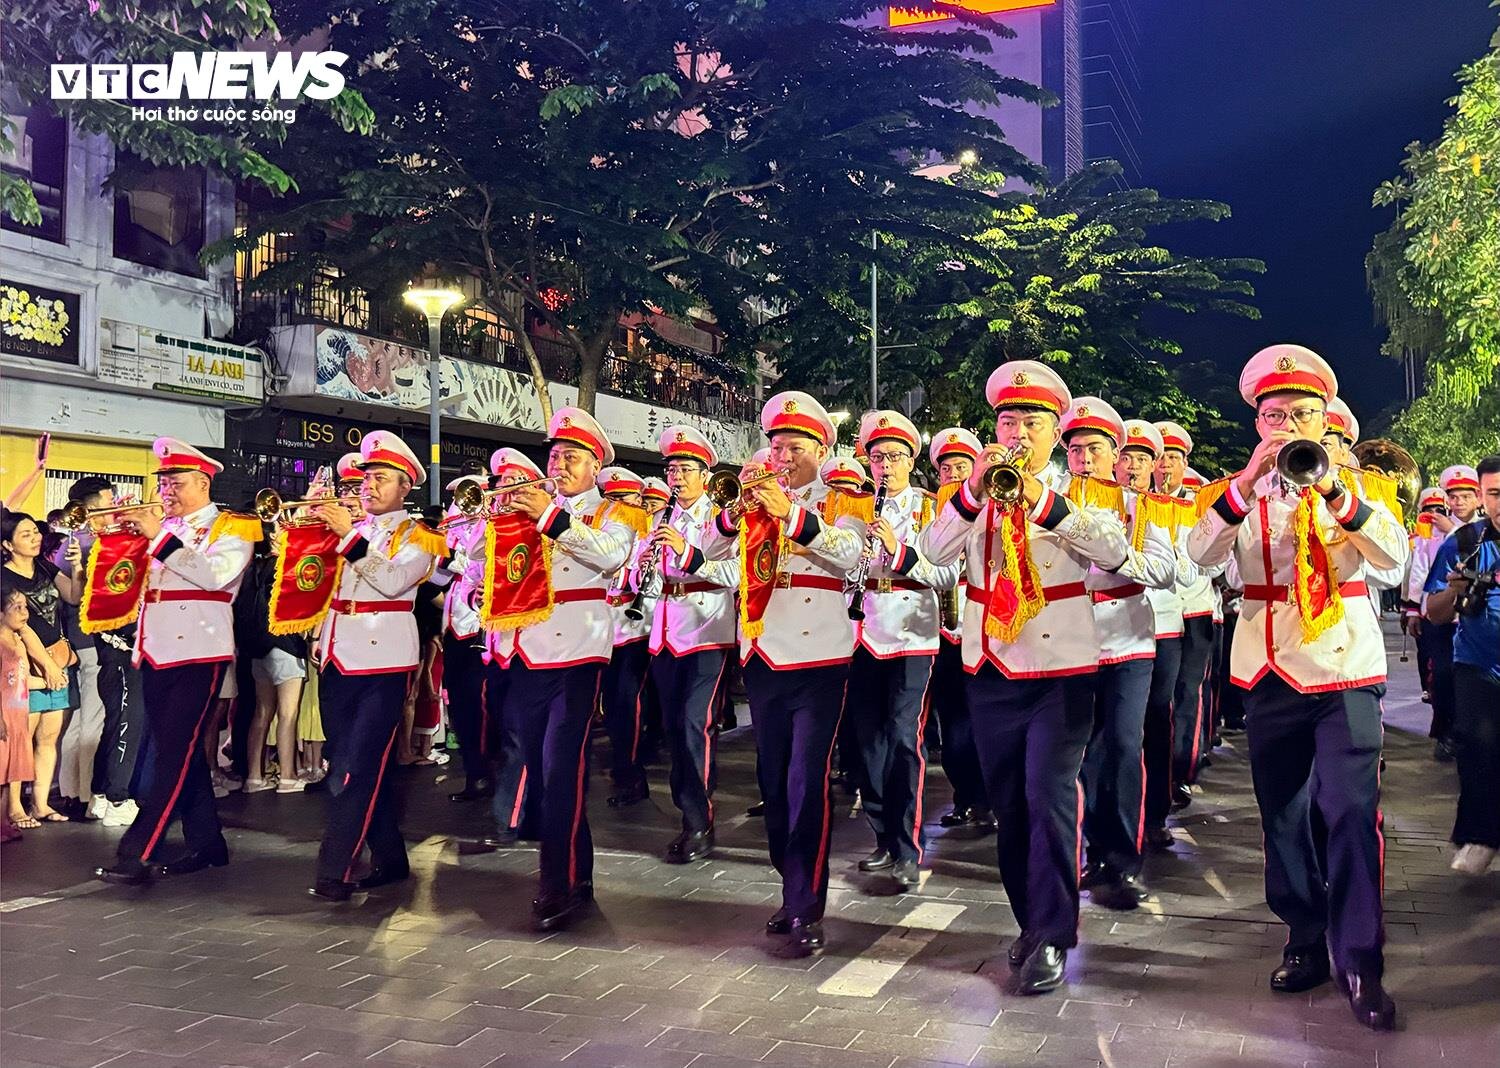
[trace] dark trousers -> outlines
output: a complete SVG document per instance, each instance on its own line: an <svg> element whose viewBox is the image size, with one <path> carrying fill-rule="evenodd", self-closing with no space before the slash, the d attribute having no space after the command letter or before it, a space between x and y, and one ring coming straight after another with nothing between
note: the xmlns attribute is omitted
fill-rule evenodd
<svg viewBox="0 0 1500 1068"><path fill-rule="evenodd" d="M399 827L401 797L391 769L411 671L348 675L327 664L319 674L319 705L327 741L329 798L327 823L317 859L317 879L328 881L352 881L363 846L369 844L372 869L397 872L407 867L406 849Z"/></svg>
<svg viewBox="0 0 1500 1068"><path fill-rule="evenodd" d="M215 806L209 767L203 753L202 735L218 697L219 688L229 661L159 668L143 663L140 669L151 765L137 816L118 844L119 860L147 862L155 858L173 816L180 817L189 851L215 855L228 854Z"/></svg>
<svg viewBox="0 0 1500 1068"><path fill-rule="evenodd" d="M616 788L623 789L634 786L645 778L641 745L643 735L645 694L651 663L647 639L614 646L612 658L604 669L602 688L604 720L611 747L611 778Z"/></svg>
<svg viewBox="0 0 1500 1068"><path fill-rule="evenodd" d="M458 638L446 630L443 636L443 687L446 692L449 723L458 739L464 771L466 788L475 789L491 778L485 743L485 710L483 696L485 669L483 661L483 635L478 634L469 638Z"/></svg>
<svg viewBox="0 0 1500 1068"><path fill-rule="evenodd" d="M115 649L101 640L96 642L99 667L97 685L104 712L101 741L95 755L91 788L93 794L104 794L110 802L118 804L129 798L145 728L145 716L141 672L131 664L132 651Z"/></svg>
<svg viewBox="0 0 1500 1068"><path fill-rule="evenodd" d="M1181 637L1157 638L1146 712L1143 746L1146 770L1146 827L1163 827L1170 809L1173 755L1173 702L1182 655L1183 641Z"/></svg>
<svg viewBox="0 0 1500 1068"><path fill-rule="evenodd" d="M998 824L998 869L1013 912L1022 931L1063 949L1077 945L1083 796L1078 776L1094 719L1095 674L1035 679L1008 679L987 662L969 680L968 693L975 740L992 809Z"/></svg>
<svg viewBox="0 0 1500 1068"><path fill-rule="evenodd" d="M987 808L987 801L967 704L967 677L963 667L961 644L941 639L933 670L930 691L930 704L938 719L942 742L941 765L952 789L954 809Z"/></svg>
<svg viewBox="0 0 1500 1068"><path fill-rule="evenodd" d="M1181 660L1172 702L1173 747L1172 752L1172 782L1190 784L1196 781L1204 710L1204 685L1207 666L1212 654L1214 628L1211 616L1199 616L1184 619Z"/></svg>
<svg viewBox="0 0 1500 1068"><path fill-rule="evenodd" d="M1421 627L1419 653L1428 666L1428 690L1432 707L1432 719L1429 736L1435 738L1448 738L1453 734L1455 709L1453 646L1457 623L1434 624L1424 620Z"/></svg>
<svg viewBox="0 0 1500 1068"><path fill-rule="evenodd" d="M783 905L790 919L821 920L826 904L832 817L829 781L833 749L849 676L849 664L774 670L756 655L743 668L756 739L758 781L765 806L764 819L772 863L783 880Z"/></svg>
<svg viewBox="0 0 1500 1068"><path fill-rule="evenodd" d="M1145 719L1153 666L1152 659L1138 659L1100 666L1096 695L1093 728L1087 747L1081 775L1085 793L1084 829L1090 861L1101 863L1121 874L1139 875L1144 828L1145 772L1143 745Z"/></svg>
<svg viewBox="0 0 1500 1068"><path fill-rule="evenodd" d="M1231 654L1235 631L1238 625L1239 613L1226 611L1223 625L1222 640L1217 654L1218 666L1216 677L1217 689L1216 708L1219 720L1223 727L1234 730L1244 730L1243 690L1232 682L1230 676Z"/></svg>
<svg viewBox="0 0 1500 1068"><path fill-rule="evenodd" d="M848 684L847 715L852 722L859 751L859 782L863 811L875 836L877 847L888 850L897 863L922 861L922 799L926 766L923 732L935 655L876 658L860 646L854 652Z"/></svg>
<svg viewBox="0 0 1500 1068"><path fill-rule="evenodd" d="M1214 738L1220 731L1219 693L1220 689L1219 671L1224 640L1224 628L1222 623L1215 621L1212 625L1212 634L1208 659L1205 666L1204 682L1201 688L1202 712L1200 716L1198 745L1200 754L1211 752Z"/></svg>
<svg viewBox="0 0 1500 1068"><path fill-rule="evenodd" d="M501 667L496 661L485 665L482 703L485 710L483 721L486 753L490 755L493 772L492 814L499 831L516 830L523 838L534 839L539 836L538 791L529 789L530 777L521 739L521 727L518 709L506 703L512 680L518 676L513 667L522 663L516 658L510 667Z"/></svg>
<svg viewBox="0 0 1500 1068"><path fill-rule="evenodd" d="M715 722L726 675L727 650L713 649L677 656L665 650L651 659L651 674L661 698L664 734L670 757L670 785L673 801L682 815L682 830L694 833L710 830L714 822L712 798L716 787Z"/></svg>
<svg viewBox="0 0 1500 1068"><path fill-rule="evenodd" d="M1452 839L1456 845L1474 844L1500 849L1500 681L1485 670L1463 662L1454 665L1455 703L1454 737L1460 790Z"/></svg>
<svg viewBox="0 0 1500 1068"><path fill-rule="evenodd" d="M1336 967L1380 975L1382 965L1383 926L1382 921L1383 843L1379 803L1379 762L1382 740L1380 701L1386 687L1379 685L1315 694L1298 693L1273 672L1245 694L1246 724L1252 779L1263 826L1267 904L1289 926L1288 949L1311 949L1327 942ZM1326 861L1321 862L1313 828L1314 804L1326 830Z"/></svg>
<svg viewBox="0 0 1500 1068"><path fill-rule="evenodd" d="M525 792L534 795L540 826L540 870L539 899L555 900L592 881L593 849L586 808L589 727L599 698L603 665L593 664L556 668L530 668L517 657L506 670L508 677L502 715L506 722L517 726L527 782Z"/></svg>

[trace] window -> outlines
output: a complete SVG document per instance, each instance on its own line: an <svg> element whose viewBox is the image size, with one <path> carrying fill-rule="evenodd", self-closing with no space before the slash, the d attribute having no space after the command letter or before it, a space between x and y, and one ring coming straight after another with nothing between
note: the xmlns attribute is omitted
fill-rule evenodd
<svg viewBox="0 0 1500 1068"><path fill-rule="evenodd" d="M125 150L117 149L113 180L114 202L114 256L139 264L200 278L206 274L197 257L204 245L204 221L207 177L202 167L153 167Z"/></svg>
<svg viewBox="0 0 1500 1068"><path fill-rule="evenodd" d="M65 242L65 218L68 128L66 120L49 112L40 105L27 109L6 109L4 116L10 126L8 135L12 143L11 149L0 153L0 170L29 182L43 217L38 226L24 226L0 212L0 228L29 235L60 244Z"/></svg>

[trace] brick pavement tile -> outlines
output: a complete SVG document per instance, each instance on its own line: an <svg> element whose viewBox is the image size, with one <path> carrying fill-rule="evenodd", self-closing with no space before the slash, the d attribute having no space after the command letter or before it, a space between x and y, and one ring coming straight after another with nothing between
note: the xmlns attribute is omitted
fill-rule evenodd
<svg viewBox="0 0 1500 1068"><path fill-rule="evenodd" d="M844 1027L896 1037L914 1038L930 1017L925 1015L898 1014L864 1008L835 1009L816 1005L806 1017L806 1022L819 1026ZM859 999L845 999L856 1003Z"/></svg>
<svg viewBox="0 0 1500 1068"><path fill-rule="evenodd" d="M851 1044L849 1049L870 1054L882 1054L890 1057L907 1056L931 1060L964 1062L971 1058L978 1050L980 1043L972 1041L953 1041L934 1038L895 1036L867 1030L862 1032Z"/></svg>
<svg viewBox="0 0 1500 1068"><path fill-rule="evenodd" d="M397 978L386 975L366 975L346 985L351 989L363 990L370 994L381 993L416 1000L441 996L452 987L451 983L426 979Z"/></svg>
<svg viewBox="0 0 1500 1068"><path fill-rule="evenodd" d="M63 994L49 995L34 995L27 1000L5 1008L5 1023L9 1025L32 1016L60 1016L83 1020L91 1020L99 1018L117 1002L111 999ZM8 955L4 963L7 968L11 967Z"/></svg>
<svg viewBox="0 0 1500 1068"><path fill-rule="evenodd" d="M759 1060L775 1046L775 1041L747 1036L739 1036L682 1027L670 1027L652 1043L652 1047L692 1050L697 1052L753 1060Z"/></svg>
<svg viewBox="0 0 1500 1068"><path fill-rule="evenodd" d="M775 1039L782 1042L829 1047L837 1049L845 1049L862 1033L861 1029L849 1027L830 1027L825 1024L806 1023L766 1017L751 1017L733 1030L736 1035L747 1035Z"/></svg>
<svg viewBox="0 0 1500 1068"><path fill-rule="evenodd" d="M569 1037L592 1041L602 1041L618 1045L630 1045L636 1048L644 1048L663 1033L669 1025L664 1023L645 1021L622 1021L601 1019L596 1017L563 1015L555 1018L544 1032L549 1038Z"/></svg>
<svg viewBox="0 0 1500 1068"><path fill-rule="evenodd" d="M335 1008L348 1008L361 1001L367 1000L371 996L368 991L337 986L327 982L321 984L298 982L279 988L275 993L277 1000L292 1004L312 1004ZM189 1002L189 1007L195 1003Z"/></svg>
<svg viewBox="0 0 1500 1068"><path fill-rule="evenodd" d="M794 1042L783 1041L778 1043L762 1060L769 1064L807 1066L814 1068L868 1068L871 1062L871 1052ZM889 1059L881 1054L878 1061L883 1064Z"/></svg>
<svg viewBox="0 0 1500 1068"><path fill-rule="evenodd" d="M712 1009L688 1010L656 1005L647 1005L630 1017L632 1022L639 1023L660 1024L665 1027L679 1028L726 1033L732 1032L748 1019L748 1015L738 1012L723 1012Z"/></svg>
<svg viewBox="0 0 1500 1068"><path fill-rule="evenodd" d="M571 994L548 993L540 996L525 1007L530 1010L539 1012L564 1013L592 1016L604 1019L623 1020L644 1007L645 1002L641 1000L603 999L597 996L575 996Z"/></svg>
<svg viewBox="0 0 1500 1068"><path fill-rule="evenodd" d="M390 1045L395 1040L389 1036L363 1033L341 1029L337 1025L343 1022L335 1017L324 1026L309 1023L270 1045L287 1050L301 1058L305 1058L313 1053L322 1052L353 1058L364 1058Z"/></svg>
<svg viewBox="0 0 1500 1068"><path fill-rule="evenodd" d="M749 1016L761 1016L796 1021L806 1018L815 1005L807 999L805 991L797 990L787 990L765 1000L756 997L727 992L715 993L705 1000L703 1008L717 1012L737 1013Z"/></svg>
<svg viewBox="0 0 1500 1068"><path fill-rule="evenodd" d="M644 1048L634 1045L622 1045L604 1041L590 1041L570 1055L565 1062L569 1068L684 1068L698 1059L700 1055L690 1050L679 1050L656 1047Z"/></svg>
<svg viewBox="0 0 1500 1068"><path fill-rule="evenodd" d="M450 1024L476 1029L495 1028L513 1032L539 1033L548 1030L559 1018L560 1014L555 1012L537 1012L518 1007L514 1008L479 1004L471 1004L460 1009L444 1021Z"/></svg>
<svg viewBox="0 0 1500 1068"><path fill-rule="evenodd" d="M4 1023L6 1032L46 1039L53 1039L84 1044L93 1043L124 1029L126 1025L113 1021L81 1019L53 1014L32 1013L18 1019L13 1013L7 1013Z"/></svg>
<svg viewBox="0 0 1500 1068"><path fill-rule="evenodd" d="M483 1029L477 1025L456 1023L452 1021L436 1022L345 1010L332 1010L323 1006L299 1004L277 1013L271 1020L296 1025L333 1026L363 1034L385 1036L391 1039L408 1038L421 1041L455 1045L473 1036Z"/></svg>
<svg viewBox="0 0 1500 1068"><path fill-rule="evenodd" d="M418 1066L422 1068L482 1068L501 1059L505 1051L494 1047L482 1048L477 1047L465 1048L403 1040L399 1040L367 1058L367 1064L398 1064Z"/></svg>
<svg viewBox="0 0 1500 1068"><path fill-rule="evenodd" d="M362 1012L369 1012L435 1021L447 1020L469 1006L469 1002L456 999L446 996L423 999L382 991L346 1007Z"/></svg>
<svg viewBox="0 0 1500 1068"><path fill-rule="evenodd" d="M190 1056L212 1044L218 1036L208 1033L192 1034L183 1030L169 1030L148 1025L123 1028L100 1040L98 1046L119 1051L135 1051L146 1052L162 1056Z"/></svg>
<svg viewBox="0 0 1500 1068"><path fill-rule="evenodd" d="M1099 1003L1070 998L1061 1005L1059 1016L1065 1020L1091 1021L1098 1025L1130 1024L1156 1028L1176 1028L1181 1027L1185 1013L1181 1005L1134 1002L1129 1004Z"/></svg>
<svg viewBox="0 0 1500 1068"><path fill-rule="evenodd" d="M487 1028L460 1044L460 1048L482 1050L492 1049L505 1052L508 1057L522 1054L540 1061L559 1062L570 1056L572 1052L585 1044L585 1040L573 1036L523 1033L495 1028Z"/></svg>
<svg viewBox="0 0 1500 1068"><path fill-rule="evenodd" d="M1160 1048L1169 1056L1173 1051L1196 1050L1207 1052L1240 1054L1244 1041L1241 1035L1144 1026L1133 1024L1121 1024L1114 1035L1111 1044L1112 1049L1131 1047Z"/></svg>
<svg viewBox="0 0 1500 1068"><path fill-rule="evenodd" d="M285 1047L224 1039L220 1039L187 1058L197 1066L215 1065L219 1068L291 1068L301 1060L302 1055Z"/></svg>

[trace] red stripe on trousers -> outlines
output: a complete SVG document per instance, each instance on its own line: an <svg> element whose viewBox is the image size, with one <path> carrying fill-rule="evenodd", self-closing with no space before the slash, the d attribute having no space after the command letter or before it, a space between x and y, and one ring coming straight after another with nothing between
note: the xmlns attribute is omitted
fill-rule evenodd
<svg viewBox="0 0 1500 1068"><path fill-rule="evenodd" d="M362 850L382 782L386 767L401 724L397 723L392 729L391 735L383 753L380 766L361 829L353 850L349 864L344 873L343 881L350 882L355 865Z"/></svg>
<svg viewBox="0 0 1500 1068"><path fill-rule="evenodd" d="M935 657L922 695L916 737L916 753L918 761L918 774L916 788L912 837L917 853L917 860L920 865L924 858L924 851L921 832L926 763L924 742L925 738L925 728L930 709L930 685L935 668Z"/></svg>
<svg viewBox="0 0 1500 1068"><path fill-rule="evenodd" d="M578 833L584 814L584 794L587 770L587 752L589 741L589 731L586 724L579 756L579 762L575 796L575 812L569 838L569 869L568 886L570 891L575 887L576 880L578 853L577 847ZM590 709L597 707L602 686L602 670L596 682L596 692L590 704Z"/></svg>
<svg viewBox="0 0 1500 1068"><path fill-rule="evenodd" d="M847 695L847 677L840 703L840 711L831 740L825 764L825 774L823 784L823 810L822 831L819 841L819 848L815 861L813 887L815 894L821 882L827 878L827 860L828 848L831 837L830 821L831 817L831 762L843 716Z"/></svg>
<svg viewBox="0 0 1500 1068"><path fill-rule="evenodd" d="M720 673L710 697L705 715L704 728L705 749L702 774L710 828L712 828L714 820L713 800L709 790L709 770L712 765L712 754L714 713L717 705L717 697L728 670L728 658L726 654Z"/></svg>
<svg viewBox="0 0 1500 1068"><path fill-rule="evenodd" d="M525 793L527 777L527 768L524 763L519 779L515 799L509 821L509 828L517 828Z"/></svg>
<svg viewBox="0 0 1500 1068"><path fill-rule="evenodd" d="M185 757L170 798L156 826L141 853L140 859L143 863L148 859L169 824L185 780L191 760L198 748L200 735L204 721L217 699L222 679L222 669L216 667L211 685L208 699L194 728L186 750Z"/></svg>

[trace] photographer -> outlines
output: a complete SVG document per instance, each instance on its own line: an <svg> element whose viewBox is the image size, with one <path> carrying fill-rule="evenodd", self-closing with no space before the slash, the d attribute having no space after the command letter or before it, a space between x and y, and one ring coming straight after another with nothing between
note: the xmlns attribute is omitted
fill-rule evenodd
<svg viewBox="0 0 1500 1068"><path fill-rule="evenodd" d="M1500 569L1500 456L1485 457L1477 467L1481 518L1458 528L1437 550L1427 583L1426 620L1438 625L1456 622L1453 646L1455 705L1454 723L1460 791L1452 839L1457 848L1451 870L1474 876L1485 874L1500 848L1500 594L1495 573Z"/></svg>

